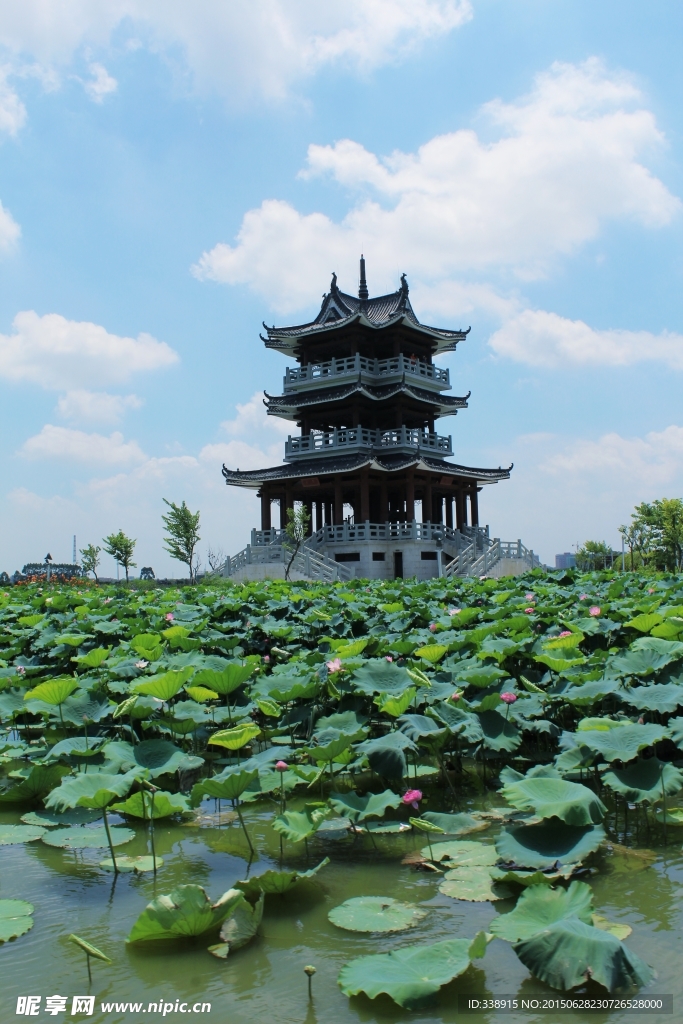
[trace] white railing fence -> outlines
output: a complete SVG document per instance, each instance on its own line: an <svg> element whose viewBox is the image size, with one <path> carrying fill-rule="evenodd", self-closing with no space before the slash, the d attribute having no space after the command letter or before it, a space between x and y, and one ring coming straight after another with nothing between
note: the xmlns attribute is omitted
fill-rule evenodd
<svg viewBox="0 0 683 1024"><path fill-rule="evenodd" d="M329 384L329 378L334 378L364 374L368 376L381 378L398 377L405 374L422 379L426 383L434 383L441 387L450 388L449 370L440 368L402 355L386 359L371 359L357 355L342 359L333 359L325 362L287 369L283 382L285 392L294 389L301 385L320 382Z"/></svg>

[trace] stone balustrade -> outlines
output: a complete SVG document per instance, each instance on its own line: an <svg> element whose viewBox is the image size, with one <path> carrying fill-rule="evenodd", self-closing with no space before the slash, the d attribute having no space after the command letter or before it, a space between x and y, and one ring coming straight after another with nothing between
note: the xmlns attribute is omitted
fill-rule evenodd
<svg viewBox="0 0 683 1024"><path fill-rule="evenodd" d="M354 450L388 450L414 452L422 450L433 456L444 458L453 455L451 436L442 436L413 428L402 427L387 430L359 427L337 428L329 432L311 432L301 436L289 436L285 446L285 459L289 461L314 456L335 455Z"/></svg>
<svg viewBox="0 0 683 1024"><path fill-rule="evenodd" d="M403 375L424 387L442 389L450 389L450 378L449 371L416 359L412 359L402 355L385 359L371 359L358 355L352 357L336 359L316 364L287 368L283 383L284 392L293 391L313 385L329 386L344 378L360 376L373 383L388 383L395 379L400 379Z"/></svg>

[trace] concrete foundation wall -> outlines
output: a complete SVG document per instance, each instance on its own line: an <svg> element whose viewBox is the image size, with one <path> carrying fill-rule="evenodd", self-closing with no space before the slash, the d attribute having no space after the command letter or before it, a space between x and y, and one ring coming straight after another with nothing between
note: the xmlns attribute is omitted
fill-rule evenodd
<svg viewBox="0 0 683 1024"><path fill-rule="evenodd" d="M268 563L264 564L253 564L245 565L228 578L233 582L256 581L274 579L285 579L285 565L282 563ZM308 578L297 572L293 569L290 573L290 580L295 581L308 580Z"/></svg>
<svg viewBox="0 0 683 1024"><path fill-rule="evenodd" d="M408 540L395 540L391 541L377 541L370 543L323 545L316 549L331 559L340 554L355 553L360 556L359 561L343 561L344 566L353 571L356 578L381 579L391 580L395 578L395 553L400 552L402 556L404 578L414 577L420 580L427 580L438 575L438 563L436 558L426 559L421 558L423 551L437 556L436 546L426 541L421 543ZM443 557L444 563L455 556L446 553ZM383 559L373 559L373 555L384 555Z"/></svg>
<svg viewBox="0 0 683 1024"><path fill-rule="evenodd" d="M497 579L506 576L515 576L520 575L530 570L530 566L528 562L523 559L502 558L487 572L487 576Z"/></svg>

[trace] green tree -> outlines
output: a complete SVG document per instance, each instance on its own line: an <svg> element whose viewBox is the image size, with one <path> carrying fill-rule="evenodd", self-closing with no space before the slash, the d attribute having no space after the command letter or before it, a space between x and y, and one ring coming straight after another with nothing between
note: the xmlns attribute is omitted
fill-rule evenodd
<svg viewBox="0 0 683 1024"><path fill-rule="evenodd" d="M287 523L285 527L285 533L287 538L286 545L292 549L291 557L286 568L285 579L289 580L289 574L294 560L302 544L309 532L311 518L306 505L300 504L287 509Z"/></svg>
<svg viewBox="0 0 683 1024"><path fill-rule="evenodd" d="M680 570L683 564L683 500L676 498L672 499L662 498L650 503L642 503L636 506L631 518L635 528L641 532L644 538L643 545L644 558L653 568L674 571Z"/></svg>
<svg viewBox="0 0 683 1024"><path fill-rule="evenodd" d="M126 581L129 579L129 569L137 566L132 560L134 550L137 540L127 537L121 529L117 533L113 533L103 539L104 551L108 554L113 557L115 561L125 569Z"/></svg>
<svg viewBox="0 0 683 1024"><path fill-rule="evenodd" d="M180 506L163 498L165 504L172 510L166 515L162 515L162 519L166 528L165 548L174 559L188 565L191 583L195 581L196 575L195 552L196 546L200 539L199 530L200 512L192 513L187 506L184 500Z"/></svg>
<svg viewBox="0 0 683 1024"><path fill-rule="evenodd" d="M84 549L80 549L81 559L81 564L82 568L86 574L92 572L97 583L97 569L100 563L100 557L101 547L89 543Z"/></svg>
<svg viewBox="0 0 683 1024"><path fill-rule="evenodd" d="M589 540L577 551L576 558L576 564L579 569L583 571L588 571L604 569L612 566L615 554L610 546L604 542L591 541Z"/></svg>

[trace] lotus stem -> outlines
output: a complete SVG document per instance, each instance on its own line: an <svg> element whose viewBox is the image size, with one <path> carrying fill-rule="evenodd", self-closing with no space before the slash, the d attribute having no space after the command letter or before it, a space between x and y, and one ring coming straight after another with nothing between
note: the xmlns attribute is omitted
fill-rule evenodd
<svg viewBox="0 0 683 1024"><path fill-rule="evenodd" d="M237 804L236 809L240 822L242 828L245 834L252 856L256 855L255 854L254 848L245 824L243 819L239 804Z"/></svg>
<svg viewBox="0 0 683 1024"><path fill-rule="evenodd" d="M664 765L662 765L661 774L661 784L662 794L663 810L664 832L664 845L667 846L667 818L666 799L664 783L663 776Z"/></svg>
<svg viewBox="0 0 683 1024"><path fill-rule="evenodd" d="M90 956L86 951L86 958L88 974L89 979L89 983L92 984L92 978L90 962Z"/></svg>
<svg viewBox="0 0 683 1024"><path fill-rule="evenodd" d="M103 809L103 817L105 829L109 846L113 864L114 874L118 875L118 867L116 862L114 849L109 826L106 806Z"/></svg>
<svg viewBox="0 0 683 1024"><path fill-rule="evenodd" d="M156 790L153 788L151 796L151 813L150 817L151 821L150 830L153 865L153 872L156 877L157 866L155 850L154 827L154 799Z"/></svg>

